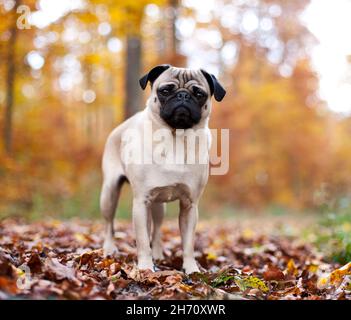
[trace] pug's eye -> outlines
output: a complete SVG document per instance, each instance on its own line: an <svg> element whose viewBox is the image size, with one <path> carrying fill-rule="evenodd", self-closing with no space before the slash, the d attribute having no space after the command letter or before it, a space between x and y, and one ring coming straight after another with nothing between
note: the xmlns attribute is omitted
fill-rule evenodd
<svg viewBox="0 0 351 320"><path fill-rule="evenodd" d="M200 99L204 97L205 97L205 95L199 88L195 87L194 86L193 92L194 90L194 94L196 98Z"/></svg>
<svg viewBox="0 0 351 320"><path fill-rule="evenodd" d="M167 96L171 94L172 93L174 89L174 85L168 85L164 86L158 89L158 93L163 96Z"/></svg>
<svg viewBox="0 0 351 320"><path fill-rule="evenodd" d="M195 92L197 93L195 94L197 98L201 98L205 96L204 95L202 92L198 91L199 92Z"/></svg>

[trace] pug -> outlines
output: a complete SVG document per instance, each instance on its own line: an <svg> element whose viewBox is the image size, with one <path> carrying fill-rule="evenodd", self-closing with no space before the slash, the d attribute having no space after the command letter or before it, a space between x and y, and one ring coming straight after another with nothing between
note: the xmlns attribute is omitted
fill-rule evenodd
<svg viewBox="0 0 351 320"><path fill-rule="evenodd" d="M155 270L154 262L164 258L161 241L160 227L165 213L165 203L179 199L179 223L183 253L183 270L188 274L200 271L194 256L194 247L195 229L198 218L198 204L208 179L209 171L209 151L211 144L211 136L208 124L211 111L211 99L213 95L216 101L222 101L226 92L215 76L201 69L197 70L176 67L169 65L160 65L155 67L140 79L140 85L143 90L151 83L151 93L147 101L145 109L137 113L114 129L107 139L102 159L103 181L100 200L101 211L106 223L105 236L103 247L104 256L113 255L118 252L114 242L114 229L113 224L115 212L123 183L129 181L133 195L133 222L136 239L138 268ZM176 143L184 148L178 148L179 153L175 156L179 161L172 161ZM206 159L200 163L183 161L189 158ZM188 148L188 143L194 135L198 143ZM135 135L139 137L133 141L125 137ZM167 136L161 148L160 143L162 135ZM142 161L134 161L140 153L143 157Z"/></svg>

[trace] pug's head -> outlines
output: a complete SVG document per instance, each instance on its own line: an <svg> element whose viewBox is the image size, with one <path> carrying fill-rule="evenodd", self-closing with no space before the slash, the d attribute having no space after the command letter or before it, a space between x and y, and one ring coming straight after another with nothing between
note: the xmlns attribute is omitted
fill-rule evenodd
<svg viewBox="0 0 351 320"><path fill-rule="evenodd" d="M149 105L153 113L157 113L171 128L178 129L186 129L191 128L209 117L211 109L211 99L212 94L217 101L221 101L224 97L226 92L214 76L203 70L195 70L184 68L178 68L168 65L160 65L152 69L144 76L139 80L142 90L146 88L148 81L151 85L151 95L149 99Z"/></svg>

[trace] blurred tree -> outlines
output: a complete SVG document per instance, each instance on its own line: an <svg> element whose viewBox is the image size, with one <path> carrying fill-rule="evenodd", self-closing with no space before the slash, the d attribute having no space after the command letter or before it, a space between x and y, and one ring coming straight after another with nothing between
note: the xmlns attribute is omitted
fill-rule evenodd
<svg viewBox="0 0 351 320"><path fill-rule="evenodd" d="M317 77L311 70L309 59L306 49L313 43L313 37L297 18L309 1L295 1L263 0L258 2L244 2L238 3L227 1L223 7L217 10L223 13L206 25L208 29L220 31L223 41L222 49L235 43L236 52L236 64L223 64L224 79L231 87L223 105L214 114L215 127L231 128L231 143L230 147L231 171L227 176L215 177L214 181L224 183L231 192L225 193L220 192L214 196L242 205L253 206L280 205L285 206L313 206L313 194L324 181L331 156L328 143L330 140L325 129L328 125L327 117L320 114L324 104L315 96L318 85ZM328 156L320 158L318 150Z"/></svg>
<svg viewBox="0 0 351 320"><path fill-rule="evenodd" d="M0 7L2 18L0 24L0 32L6 37L7 41L5 42L0 42L0 59L7 62L4 65L6 66L5 77L5 88L6 93L3 123L3 145L5 152L9 155L11 154L13 147L13 117L15 105L16 76L23 71L22 62L29 49L19 42L19 35L23 41L31 41L33 36L33 30L28 30L26 26L28 17L23 14L35 6L35 0L14 0L5 7L5 3ZM24 10L17 10L25 7Z"/></svg>
<svg viewBox="0 0 351 320"><path fill-rule="evenodd" d="M314 207L323 203L322 195L329 193L329 198L337 199L350 193L351 180L345 172L351 171L350 117L341 118L328 111L317 95L318 79L310 64L310 49L314 39L298 18L309 0L288 1L276 0L244 1L217 1L210 12L206 12L206 6L193 1L159 0L155 1L109 0L87 0L75 9L63 10L56 20L24 30L12 30L16 19L15 1L0 1L0 94L1 114L0 122L4 147L0 151L0 204L14 203L30 208L44 201L61 205L85 186L84 192L99 189L99 161L106 137L113 127L142 108L141 93L138 83L140 75L154 65L160 63L171 63L178 66L186 66L187 61L218 73L228 93L220 107L214 103L211 127L230 128L230 171L227 176L211 177L208 196L205 201L222 205L226 202L256 208L277 205L299 208ZM23 4L29 4L33 13L48 14L37 0L21 0ZM30 57L39 59L39 65L33 64ZM12 152L11 157L6 154L5 149Z"/></svg>
<svg viewBox="0 0 351 320"><path fill-rule="evenodd" d="M16 54L17 32L17 20L18 16L17 13L17 9L22 2L19 0L15 0L13 8L6 17L3 21L7 26L9 35L6 58L7 71L6 74L6 96L5 109L3 139L4 147L6 152L10 154L12 147L12 135L13 117L14 95L15 86L16 64Z"/></svg>
<svg viewBox="0 0 351 320"><path fill-rule="evenodd" d="M129 118L138 111L139 111L142 105L141 95L138 80L140 78L142 61L142 53L141 32L140 28L142 20L145 4L142 0L137 6L127 3L125 6L125 10L126 14L129 18L126 27L127 32L126 37L126 52L125 75L125 92L126 92L124 108L125 112L125 118ZM136 5L136 2L132 3Z"/></svg>
<svg viewBox="0 0 351 320"><path fill-rule="evenodd" d="M177 37L177 27L176 27L178 19L180 16L181 9L179 0L169 0L165 9L165 13L164 17L166 28L165 26L164 31L165 51L163 57L159 57L162 63L166 63L181 67L186 67L187 61L187 57L180 53L179 46L179 40Z"/></svg>
<svg viewBox="0 0 351 320"><path fill-rule="evenodd" d="M168 13L167 18L168 16L169 22L169 27L170 31L169 42L168 48L167 48L170 53L174 55L178 52L178 40L176 36L176 24L178 16L179 6L179 0L169 0Z"/></svg>
<svg viewBox="0 0 351 320"><path fill-rule="evenodd" d="M141 109L142 103L139 85L137 80L140 78L141 70L141 40L140 36L133 34L128 34L126 42L127 43L126 56L125 81L126 85L125 88L126 92L125 105L125 118L129 118Z"/></svg>
<svg viewBox="0 0 351 320"><path fill-rule="evenodd" d="M93 3L108 5L112 24L125 39L126 48L125 51L124 85L125 83L124 110L124 117L128 118L141 109L142 103L142 96L140 90L138 81L142 72L142 32L141 28L144 16L145 6L151 3L161 5L166 1L162 0L153 1L147 0L136 1L128 0L119 1L118 3L110 0L106 1L92 0Z"/></svg>

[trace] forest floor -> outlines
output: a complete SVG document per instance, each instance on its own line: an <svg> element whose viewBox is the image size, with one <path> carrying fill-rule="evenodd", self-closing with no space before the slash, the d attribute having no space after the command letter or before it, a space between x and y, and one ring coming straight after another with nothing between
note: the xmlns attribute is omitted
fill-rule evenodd
<svg viewBox="0 0 351 320"><path fill-rule="evenodd" d="M103 258L101 247L103 226L100 221L69 220L65 221L54 220L26 223L18 219L5 219L0 222L0 299L210 299L351 299L350 263L343 267L337 263L331 263L301 232L315 221L307 219L278 218L262 218L242 220L206 220L199 223L196 234L196 258L202 269L201 273L186 275L181 271L181 243L176 221L165 221L163 230L165 260L156 262L159 270L153 273L148 271L140 271L135 267L136 254L133 230L130 222L122 222L117 224L116 240L119 251L117 258Z"/></svg>

